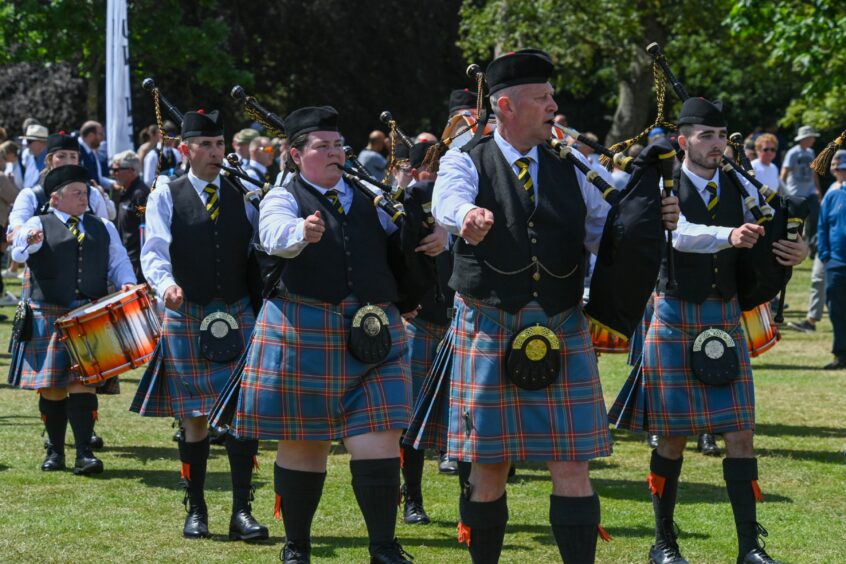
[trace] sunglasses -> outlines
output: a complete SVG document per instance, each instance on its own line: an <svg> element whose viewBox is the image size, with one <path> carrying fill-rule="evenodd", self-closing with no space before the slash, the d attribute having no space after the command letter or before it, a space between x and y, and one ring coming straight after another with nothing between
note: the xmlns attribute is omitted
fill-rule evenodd
<svg viewBox="0 0 846 564"><path fill-rule="evenodd" d="M773 147L765 147L758 150L761 152L774 152L777 150Z"/></svg>
<svg viewBox="0 0 846 564"><path fill-rule="evenodd" d="M122 170L128 170L128 167L113 167L109 170L112 172L118 172Z"/></svg>
<svg viewBox="0 0 846 564"><path fill-rule="evenodd" d="M259 151L265 153L270 154L274 153L274 149L273 146L264 146L266 147L262 147L258 148Z"/></svg>

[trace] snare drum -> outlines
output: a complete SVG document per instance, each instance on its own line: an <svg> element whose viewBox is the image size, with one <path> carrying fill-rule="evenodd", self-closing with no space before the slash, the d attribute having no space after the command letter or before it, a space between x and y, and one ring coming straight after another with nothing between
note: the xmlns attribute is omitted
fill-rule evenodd
<svg viewBox="0 0 846 564"><path fill-rule="evenodd" d="M95 384L140 366L149 360L161 335L159 319L149 297L147 285L137 285L126 291L114 293L73 310L56 321L56 328L70 355L72 364L71 369L77 373L81 382L87 385Z"/></svg>
<svg viewBox="0 0 846 564"><path fill-rule="evenodd" d="M478 128L477 125L478 117L475 109L473 110L466 110L453 116L449 121L445 128L441 138L449 148L460 148L472 139ZM491 116L485 126L484 135L488 135L492 133L496 126L495 116Z"/></svg>
<svg viewBox="0 0 846 564"><path fill-rule="evenodd" d="M599 353L615 353L628 354L629 350L629 341L596 324L593 320L589 320L589 324L591 336L595 351Z"/></svg>
<svg viewBox="0 0 846 564"><path fill-rule="evenodd" d="M772 348L781 338L776 325L773 320L770 304L764 303L751 310L743 311L741 320L743 330L749 350L750 357L755 357L760 355Z"/></svg>

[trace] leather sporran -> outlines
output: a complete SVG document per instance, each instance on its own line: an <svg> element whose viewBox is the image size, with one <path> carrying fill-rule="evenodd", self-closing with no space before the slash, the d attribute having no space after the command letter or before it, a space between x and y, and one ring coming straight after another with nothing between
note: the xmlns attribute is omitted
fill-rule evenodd
<svg viewBox="0 0 846 564"><path fill-rule="evenodd" d="M354 314L348 340L348 348L353 357L366 364L375 364L384 360L390 352L392 342L389 329L388 318L386 312L376 305L365 305Z"/></svg>
<svg viewBox="0 0 846 564"><path fill-rule="evenodd" d="M556 334L548 328L541 325L536 325L522 330L515 336L506 352L506 367L508 376L512 383L523 389L530 390L538 390L549 386L557 379L560 371L560 342Z"/></svg>
<svg viewBox="0 0 846 564"><path fill-rule="evenodd" d="M244 344L237 320L231 315L225 312L215 312L208 315L201 321L199 342L201 354L209 361L217 363L227 363L238 357L243 350Z"/></svg>
<svg viewBox="0 0 846 564"><path fill-rule="evenodd" d="M32 309L28 302L22 301L18 303L12 325L11 342L25 342L30 340L32 336Z"/></svg>
<svg viewBox="0 0 846 564"><path fill-rule="evenodd" d="M702 332L696 336L691 346L691 367L696 377L705 384L712 386L721 386L731 383L740 375L740 365L735 341L728 333L720 329L711 328Z"/></svg>

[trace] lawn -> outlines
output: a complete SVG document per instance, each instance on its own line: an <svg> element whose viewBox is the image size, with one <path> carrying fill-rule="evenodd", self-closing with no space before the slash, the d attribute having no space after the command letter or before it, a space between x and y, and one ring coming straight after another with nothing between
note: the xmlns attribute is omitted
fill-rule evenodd
<svg viewBox="0 0 846 564"><path fill-rule="evenodd" d="M226 541L230 502L228 465L223 447L213 447L207 486L212 540L190 541L181 538L183 511L176 449L170 419L143 419L127 410L141 373L137 372L122 377L122 395L101 397L98 432L107 443L100 455L107 470L92 478L75 477L69 472L43 473L38 468L44 454L35 394L0 385L0 492L0 559L4 562L138 561L151 562L268 562L277 560L284 529L273 518L272 468L275 446L262 442L255 515L272 529L269 542L254 544ZM767 547L772 556L793 563L846 562L843 534L846 529L846 430L841 419L846 373L819 370L830 358L831 326L826 319L814 335L785 331L781 343L754 362L757 397L757 448L764 503L759 506L759 519L770 532ZM615 431L614 455L592 463L592 480L602 500L603 524L615 539L598 547L599 563L645 562L653 531L653 517L646 482L649 451L641 435ZM723 483L720 459L699 456L691 446L686 454L676 518L683 532L679 543L690 562L734 562L736 546L731 511ZM331 456L324 495L314 523L314 561L367 562L366 532L350 487L348 456L338 447ZM502 562L554 562L560 560L547 521L550 485L542 466L521 465L509 489L510 519ZM425 505L434 523L427 526L398 525L397 534L404 547L421 563L469 562L466 551L456 543L457 479L437 474L435 457L428 458L424 478ZM611 403L628 373L623 355L603 355L599 362L607 403ZM798 270L790 287L788 320L801 320L807 301L808 265ZM10 323L0 323L0 342L7 342ZM9 355L1 354L0 366L5 374ZM11 318L13 307L1 308ZM73 449L66 450L72 464Z"/></svg>

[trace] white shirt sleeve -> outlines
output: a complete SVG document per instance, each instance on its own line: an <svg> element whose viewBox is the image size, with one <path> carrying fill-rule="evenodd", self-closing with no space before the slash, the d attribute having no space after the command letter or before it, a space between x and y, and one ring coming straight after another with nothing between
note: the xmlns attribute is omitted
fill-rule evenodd
<svg viewBox="0 0 846 564"><path fill-rule="evenodd" d="M584 244L586 249L593 254L597 254L599 249L601 239L610 206L604 199L600 190L588 181L586 176L576 167L575 173L586 209L585 228L585 237ZM577 151L571 151L573 155L584 163L590 165L589 160ZM539 185L540 190L548 189Z"/></svg>
<svg viewBox="0 0 846 564"><path fill-rule="evenodd" d="M168 288L176 284L173 274L169 249L172 239L170 230L172 215L172 199L169 186L164 185L151 192L148 198L145 214L145 240L141 250L140 260L144 276L159 295L163 296Z"/></svg>
<svg viewBox="0 0 846 564"><path fill-rule="evenodd" d="M112 219L111 215L110 215L108 206L105 198L99 189L91 185L90 194L90 206L95 215L104 219ZM112 202L112 210L114 210L114 206Z"/></svg>
<svg viewBox="0 0 846 564"><path fill-rule="evenodd" d="M11 256L14 261L23 263L26 262L30 255L39 251L42 246L42 242L31 245L27 243L27 236L30 231L43 231L43 227L39 217L30 217L22 226L15 235Z"/></svg>
<svg viewBox="0 0 846 564"><path fill-rule="evenodd" d="M106 227L110 239L109 244L108 277L118 289L125 284L136 284L137 280L131 263L126 250L122 243L121 238L112 222L101 218Z"/></svg>
<svg viewBox="0 0 846 564"><path fill-rule="evenodd" d="M452 148L440 159L438 175L434 187L432 203L432 212L437 222L447 229L451 233L456 235L460 233L466 213L478 207L474 202L478 194L478 174L470 156L456 148Z"/></svg>
<svg viewBox="0 0 846 564"><path fill-rule="evenodd" d="M158 162L158 153L155 147L152 147L147 153L144 158L143 165L143 179L146 185L150 186L155 178L156 174L156 169Z"/></svg>
<svg viewBox="0 0 846 564"><path fill-rule="evenodd" d="M29 188L38 184L39 180L40 172L37 167L34 157L28 152L26 158L27 162L23 180L23 187Z"/></svg>
<svg viewBox="0 0 846 564"><path fill-rule="evenodd" d="M18 193L9 216L9 224L7 229L7 233L11 232L15 229L24 225L28 220L34 216L37 206L37 198L31 188L25 188Z"/></svg>
<svg viewBox="0 0 846 564"><path fill-rule="evenodd" d="M304 239L304 219L300 217L298 205L294 196L283 187L277 186L270 190L261 201L258 228L260 246L268 253L283 258L295 258L308 244Z"/></svg>

